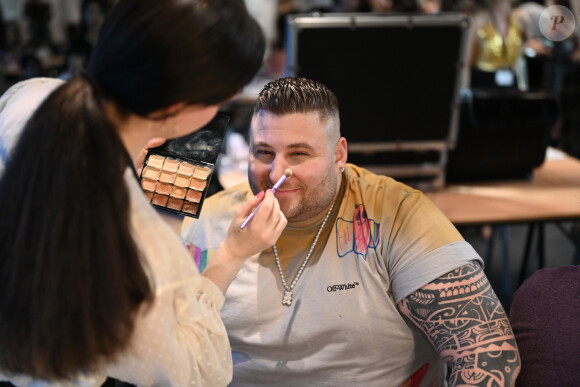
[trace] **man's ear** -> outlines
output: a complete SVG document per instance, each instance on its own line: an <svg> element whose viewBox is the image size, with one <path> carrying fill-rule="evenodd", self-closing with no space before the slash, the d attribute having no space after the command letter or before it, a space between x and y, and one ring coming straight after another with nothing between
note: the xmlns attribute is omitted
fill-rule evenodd
<svg viewBox="0 0 580 387"><path fill-rule="evenodd" d="M345 165L347 161L348 150L347 149L347 142L344 137L340 137L335 147L334 153L335 159L335 166L337 173L341 173L341 172Z"/></svg>

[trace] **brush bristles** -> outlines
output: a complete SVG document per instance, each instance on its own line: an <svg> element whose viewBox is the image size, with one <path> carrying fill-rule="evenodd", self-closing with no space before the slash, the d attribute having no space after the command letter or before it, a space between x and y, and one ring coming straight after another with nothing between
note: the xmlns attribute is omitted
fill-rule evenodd
<svg viewBox="0 0 580 387"><path fill-rule="evenodd" d="M292 170L290 169L286 169L284 172L284 174L286 177L287 178L291 176L292 174Z"/></svg>

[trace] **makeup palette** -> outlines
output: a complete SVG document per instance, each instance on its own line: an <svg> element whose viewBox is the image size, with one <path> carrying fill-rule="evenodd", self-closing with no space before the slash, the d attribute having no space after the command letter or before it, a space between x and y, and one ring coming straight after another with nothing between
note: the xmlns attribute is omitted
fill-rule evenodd
<svg viewBox="0 0 580 387"><path fill-rule="evenodd" d="M175 139L169 140L159 147L149 149L140 177L140 184L148 200L157 208L187 216L198 218L209 186L230 117L219 112L214 119L203 128L186 136Z"/></svg>

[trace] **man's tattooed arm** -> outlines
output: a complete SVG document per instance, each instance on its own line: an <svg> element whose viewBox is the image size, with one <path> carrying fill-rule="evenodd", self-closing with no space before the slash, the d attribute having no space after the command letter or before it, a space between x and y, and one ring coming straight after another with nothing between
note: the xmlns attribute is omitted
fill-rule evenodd
<svg viewBox="0 0 580 387"><path fill-rule="evenodd" d="M451 369L451 373L449 381L452 386L463 385L492 386L513 386L520 369L520 359L515 340L508 318L481 267L476 261L444 275L411 294L399 303L398 307L403 317L410 326L415 328L431 343Z"/></svg>

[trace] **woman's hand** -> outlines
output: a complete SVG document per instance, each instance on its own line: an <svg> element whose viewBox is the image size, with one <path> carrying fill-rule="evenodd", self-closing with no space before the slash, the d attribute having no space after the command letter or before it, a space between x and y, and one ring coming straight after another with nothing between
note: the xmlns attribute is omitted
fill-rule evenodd
<svg viewBox="0 0 580 387"><path fill-rule="evenodd" d="M227 250L232 258L245 261L249 257L259 253L274 244L287 224L287 220L281 211L277 200L271 190L262 191L262 192L246 201L236 212L228 230L226 237L221 247ZM243 230L240 228L241 224L260 203L262 203L252 219Z"/></svg>
<svg viewBox="0 0 580 387"><path fill-rule="evenodd" d="M144 165L145 159L149 149L157 147L163 144L168 139L160 137L156 137L149 140L145 146L140 152L136 159L133 160L136 171L139 176L141 175L141 171Z"/></svg>
<svg viewBox="0 0 580 387"><path fill-rule="evenodd" d="M268 190L248 199L236 212L228 230L225 238L213 258L203 272L202 275L210 279L225 293L229 285L236 275L245 261L251 256L259 253L275 243L286 226L287 220L280 209L278 201L272 192ZM260 203L262 203L252 219L244 229L240 228L241 224Z"/></svg>

